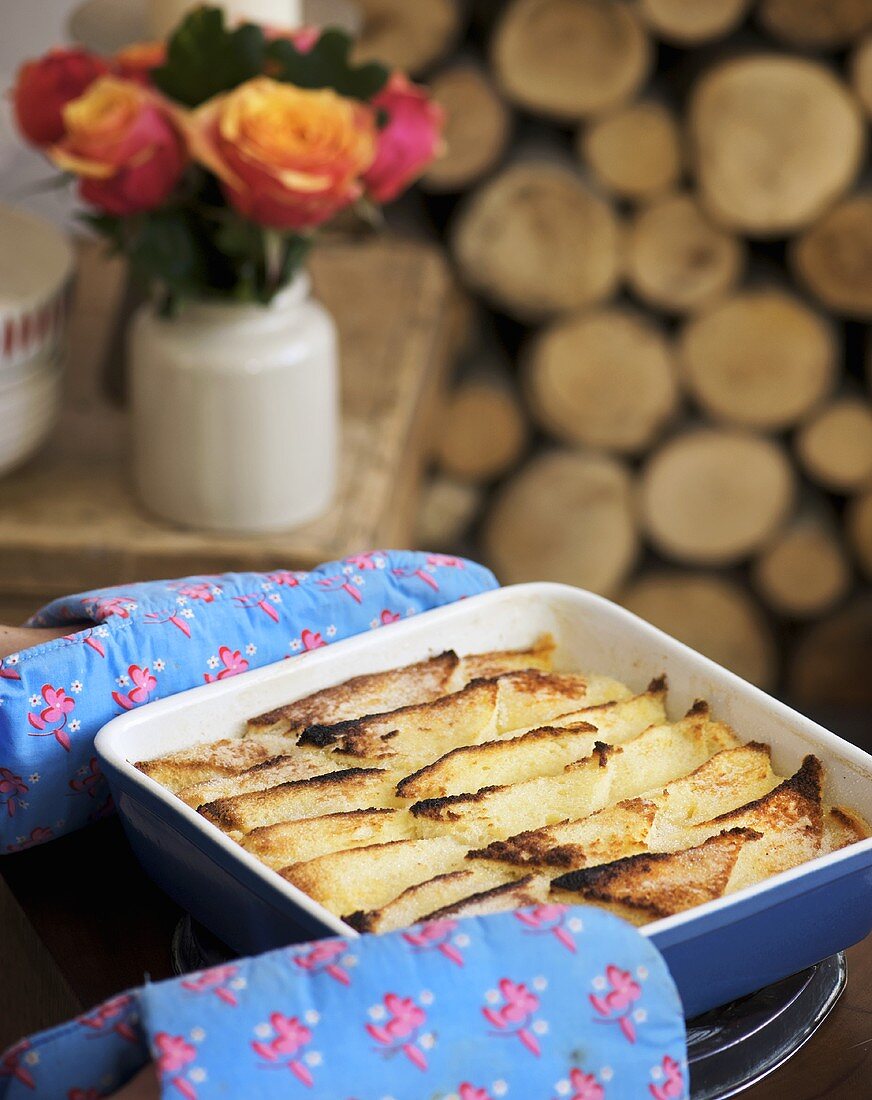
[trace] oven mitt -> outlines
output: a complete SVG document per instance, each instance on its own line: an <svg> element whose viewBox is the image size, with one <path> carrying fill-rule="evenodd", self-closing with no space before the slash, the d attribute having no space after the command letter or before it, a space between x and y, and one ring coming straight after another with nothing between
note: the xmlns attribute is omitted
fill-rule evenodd
<svg viewBox="0 0 872 1100"><path fill-rule="evenodd" d="M0 1060L0 1100L39 1096L89 1100L112 1093L152 1056L164 1098L192 1100L232 1097L311 1097L317 1100L662 1100L686 1100L688 1094L685 1031L680 1000L663 959L649 940L624 921L596 908L544 905L508 913L427 923L402 932L297 945L143 988L118 998L72 1022L19 1044Z"/></svg>
<svg viewBox="0 0 872 1100"><path fill-rule="evenodd" d="M423 552L387 551L359 554L306 572L236 573L133 584L94 591L54 601L29 620L30 626L71 624L71 633L0 660L0 853L14 852L59 836L111 813L112 803L92 747L96 733L115 716L156 699L274 662L498 586L490 570L460 558Z"/></svg>

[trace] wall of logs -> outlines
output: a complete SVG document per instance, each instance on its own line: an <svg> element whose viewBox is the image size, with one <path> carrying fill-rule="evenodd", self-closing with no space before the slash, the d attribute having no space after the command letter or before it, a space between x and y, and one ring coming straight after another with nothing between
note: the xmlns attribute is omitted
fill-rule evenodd
<svg viewBox="0 0 872 1100"><path fill-rule="evenodd" d="M447 152L423 179L413 218L442 243L470 300L469 338L442 410L419 519L419 543L471 552L491 563L505 583L542 578L578 584L617 599L753 681L813 707L872 704L872 353L865 348L872 311L872 181L868 150L872 92L872 0L365 0L365 45L426 76L447 113Z"/></svg>

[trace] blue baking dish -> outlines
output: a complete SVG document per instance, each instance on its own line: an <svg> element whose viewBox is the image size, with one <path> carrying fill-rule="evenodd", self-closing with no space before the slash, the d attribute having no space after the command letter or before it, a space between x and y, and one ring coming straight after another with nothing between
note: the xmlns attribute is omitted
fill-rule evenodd
<svg viewBox="0 0 872 1100"><path fill-rule="evenodd" d="M744 739L771 743L775 770L790 775L809 751L819 756L826 769L825 798L872 820L872 757L606 599L568 586L537 583L505 587L225 681L200 687L125 714L109 723L97 737L97 751L132 846L147 873L176 901L233 948L246 955L321 934L355 936L355 931L250 855L201 816L133 766L133 762L222 737L243 736L246 718L350 677L413 662L450 648L467 653L529 645L544 632L554 636L556 667L594 671L619 678L638 692L661 671L669 677L669 716L680 717L697 697L709 700L717 717L731 724ZM687 912L652 923L643 929L663 954L677 984L688 1018L787 976L863 939L872 929L872 843L869 839Z"/></svg>

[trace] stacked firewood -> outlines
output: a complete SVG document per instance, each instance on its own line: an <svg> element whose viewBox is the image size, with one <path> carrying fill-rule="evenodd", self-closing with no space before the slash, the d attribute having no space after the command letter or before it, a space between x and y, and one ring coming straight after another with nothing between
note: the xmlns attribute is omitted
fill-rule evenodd
<svg viewBox="0 0 872 1100"><path fill-rule="evenodd" d="M872 600L863 591L872 575L872 358L864 368L865 323L872 317L872 186L868 184L867 132L872 106L872 0L416 0L415 4L366 0L366 40L426 77L447 112L447 153L422 181L423 206L472 301L470 337L437 427L433 467L420 512L420 542L476 552L508 583L540 578L571 582L612 597L763 686L783 686L809 705L872 700Z"/></svg>

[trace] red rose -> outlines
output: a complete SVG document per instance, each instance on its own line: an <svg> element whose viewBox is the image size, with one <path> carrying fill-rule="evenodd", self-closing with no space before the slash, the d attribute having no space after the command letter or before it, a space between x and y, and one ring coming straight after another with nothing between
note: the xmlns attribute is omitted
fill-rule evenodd
<svg viewBox="0 0 872 1100"><path fill-rule="evenodd" d="M122 216L153 209L163 203L173 190L187 164L186 150L164 104L155 94L135 83L110 76L103 76L94 83L84 95L68 104L63 111L64 131L63 139L45 152L56 166L79 177L81 198L110 215Z"/></svg>
<svg viewBox="0 0 872 1100"><path fill-rule="evenodd" d="M373 108L386 114L388 122L379 133L375 160L363 178L369 195L376 201L382 203L392 200L411 183L418 178L439 152L445 113L440 106L428 98L424 89L411 83L402 73L394 72L386 85L372 101Z"/></svg>
<svg viewBox="0 0 872 1100"><path fill-rule="evenodd" d="M50 51L41 58L26 62L19 70L13 93L14 110L18 126L24 137L34 144L43 146L59 141L65 132L62 117L63 109L68 102L79 97L97 78L108 71L108 65L104 60L78 48L58 48Z"/></svg>

